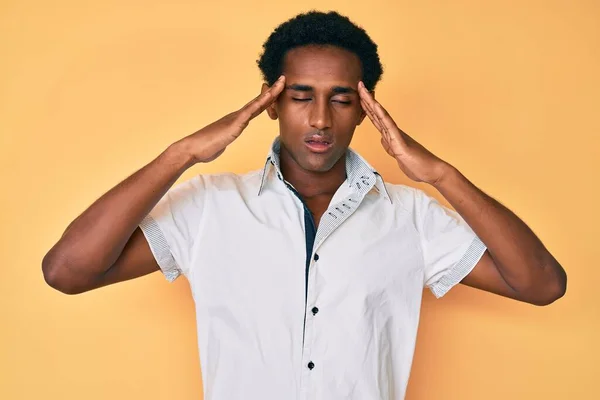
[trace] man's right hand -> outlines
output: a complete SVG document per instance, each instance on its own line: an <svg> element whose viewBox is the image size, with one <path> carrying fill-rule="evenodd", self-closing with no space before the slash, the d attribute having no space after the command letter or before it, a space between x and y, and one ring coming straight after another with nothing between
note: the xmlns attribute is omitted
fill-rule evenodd
<svg viewBox="0 0 600 400"><path fill-rule="evenodd" d="M282 75L269 89L252 100L240 109L234 112L229 114L181 140L185 145L185 149L192 157L194 163L203 163L212 161L221 155L225 150L227 146L240 136L251 120L260 114L275 101L285 86L285 77Z"/></svg>
<svg viewBox="0 0 600 400"><path fill-rule="evenodd" d="M42 261L43 276L49 285L65 293L74 294L145 275L160 268L139 225L143 219L154 207L186 169L195 163L212 161L224 152L225 148L239 136L253 118L257 116L275 101L284 88L285 79L283 77L267 90L240 109L180 140L171 146L152 161L99 198L69 225L57 243L51 248Z"/></svg>

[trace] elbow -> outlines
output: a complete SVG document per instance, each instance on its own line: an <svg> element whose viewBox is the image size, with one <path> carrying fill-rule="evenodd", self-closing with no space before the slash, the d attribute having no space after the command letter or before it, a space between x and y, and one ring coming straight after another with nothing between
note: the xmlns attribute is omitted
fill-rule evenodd
<svg viewBox="0 0 600 400"><path fill-rule="evenodd" d="M73 295L82 293L86 291L81 285L76 284L76 280L71 276L70 271L66 263L53 260L49 252L42 261L42 267L43 277L46 283L47 284L54 289L65 294Z"/></svg>
<svg viewBox="0 0 600 400"><path fill-rule="evenodd" d="M549 305L553 303L557 300L561 298L566 294L567 286L567 276L565 271L559 265L557 277L545 286L542 292L538 297L535 302L531 303L538 306L545 306Z"/></svg>

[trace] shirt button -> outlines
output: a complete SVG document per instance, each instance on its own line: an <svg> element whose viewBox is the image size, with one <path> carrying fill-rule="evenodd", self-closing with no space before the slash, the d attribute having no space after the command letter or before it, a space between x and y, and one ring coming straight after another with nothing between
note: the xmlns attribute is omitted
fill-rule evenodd
<svg viewBox="0 0 600 400"><path fill-rule="evenodd" d="M313 307L311 311L312 311L313 315L317 314L319 311L320 310L316 307Z"/></svg>
<svg viewBox="0 0 600 400"><path fill-rule="evenodd" d="M316 254L314 256L314 261L318 261L319 260L319 256L320 255Z"/></svg>
<svg viewBox="0 0 600 400"><path fill-rule="evenodd" d="M309 366L307 367L311 370L313 369L315 365L314 364L312 361L310 361L307 366Z"/></svg>

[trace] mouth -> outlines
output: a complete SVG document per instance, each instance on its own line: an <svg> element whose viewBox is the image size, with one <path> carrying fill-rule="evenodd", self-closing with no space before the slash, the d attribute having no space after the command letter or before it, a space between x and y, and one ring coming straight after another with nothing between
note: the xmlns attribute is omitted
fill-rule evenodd
<svg viewBox="0 0 600 400"><path fill-rule="evenodd" d="M332 141L327 140L323 140L319 138L313 138L306 140L305 143L308 148L311 152L318 153L324 153L329 151L333 146L333 145Z"/></svg>

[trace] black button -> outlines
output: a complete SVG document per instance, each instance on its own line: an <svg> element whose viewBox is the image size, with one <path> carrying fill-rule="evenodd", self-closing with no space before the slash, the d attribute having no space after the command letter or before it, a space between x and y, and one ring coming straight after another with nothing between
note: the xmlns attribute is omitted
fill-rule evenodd
<svg viewBox="0 0 600 400"><path fill-rule="evenodd" d="M314 368L314 364L311 360L311 362L309 362L307 366L308 366L308 368L312 370Z"/></svg>
<svg viewBox="0 0 600 400"><path fill-rule="evenodd" d="M311 311L312 311L313 315L317 314L319 311L320 310L316 307L313 307Z"/></svg>
<svg viewBox="0 0 600 400"><path fill-rule="evenodd" d="M314 255L314 260L317 261L319 260L319 255L317 254Z"/></svg>

